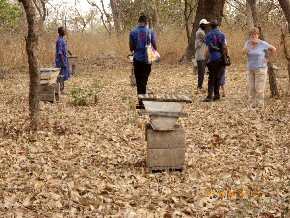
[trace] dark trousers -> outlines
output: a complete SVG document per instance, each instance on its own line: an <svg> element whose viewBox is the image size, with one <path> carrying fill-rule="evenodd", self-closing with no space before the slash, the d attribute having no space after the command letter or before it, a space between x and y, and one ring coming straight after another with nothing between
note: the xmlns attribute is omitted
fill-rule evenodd
<svg viewBox="0 0 290 218"><path fill-rule="evenodd" d="M209 72L208 85L208 98L212 98L214 93L214 97L216 98L219 98L220 96L219 92L220 86L220 82L223 74L225 70L225 67L221 59L217 59L217 60L212 61L207 64Z"/></svg>
<svg viewBox="0 0 290 218"><path fill-rule="evenodd" d="M64 79L62 69L61 69L60 73L57 78L57 83L61 84L60 85L60 91L63 92L64 90Z"/></svg>
<svg viewBox="0 0 290 218"><path fill-rule="evenodd" d="M205 69L206 65L206 61L204 60L197 60L197 64L198 76L198 88L202 88L204 79Z"/></svg>
<svg viewBox="0 0 290 218"><path fill-rule="evenodd" d="M134 61L134 71L136 79L137 91L138 95L141 94L146 94L146 89L148 80L151 70L151 64L146 64L146 62L142 62L135 60Z"/></svg>

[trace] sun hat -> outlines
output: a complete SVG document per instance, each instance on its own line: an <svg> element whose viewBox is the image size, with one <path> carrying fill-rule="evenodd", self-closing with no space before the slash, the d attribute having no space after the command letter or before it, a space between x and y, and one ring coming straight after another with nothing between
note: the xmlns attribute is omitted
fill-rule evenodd
<svg viewBox="0 0 290 218"><path fill-rule="evenodd" d="M205 19L201 19L199 23L200 24L209 24L211 22L209 22Z"/></svg>

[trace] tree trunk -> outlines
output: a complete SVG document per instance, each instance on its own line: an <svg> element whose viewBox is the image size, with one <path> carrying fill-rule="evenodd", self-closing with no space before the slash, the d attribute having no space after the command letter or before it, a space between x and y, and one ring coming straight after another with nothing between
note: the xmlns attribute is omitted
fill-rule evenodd
<svg viewBox="0 0 290 218"><path fill-rule="evenodd" d="M198 30L199 26L199 21L202 19L206 19L210 21L210 20L214 19L218 20L219 23L221 23L225 1L226 0L199 0L196 13L195 20L193 24L193 26L188 46L185 52L185 57L187 61L191 60L194 55L195 51L195 43L196 31Z"/></svg>
<svg viewBox="0 0 290 218"><path fill-rule="evenodd" d="M119 35L121 32L121 27L119 15L118 8L118 4L117 6L116 0L110 0L110 2L112 13L114 25L117 35Z"/></svg>
<svg viewBox="0 0 290 218"><path fill-rule="evenodd" d="M281 7L288 23L288 36L284 36L284 52L285 52L288 63L288 69L289 85L288 89L290 90L290 47L289 49L290 43L290 1L288 0L278 0Z"/></svg>
<svg viewBox="0 0 290 218"><path fill-rule="evenodd" d="M268 70L270 89L272 97L279 97L279 95L277 83L276 77L273 65L273 63L269 62L268 63ZM257 5L256 0L247 0L247 3L250 5L252 14L253 20L254 25L259 28L260 32L260 38L261 40L265 40L264 35L263 37L262 29L260 25L259 18L257 10Z"/></svg>
<svg viewBox="0 0 290 218"><path fill-rule="evenodd" d="M252 14L251 7L249 3L247 1L246 3L246 7L247 23L247 28L249 32L254 26L254 24Z"/></svg>
<svg viewBox="0 0 290 218"><path fill-rule="evenodd" d="M288 31L290 34L290 1L288 0L278 0L281 7L288 23Z"/></svg>
<svg viewBox="0 0 290 218"><path fill-rule="evenodd" d="M26 14L28 26L28 34L26 38L26 50L28 55L29 71L30 80L29 87L29 100L30 120L31 118L30 126L31 130L35 131L39 128L40 114L40 106L39 102L40 98L40 92L39 94L40 86L39 66L38 55L38 48L37 50L38 42L38 21L36 8L32 0L18 0L23 4Z"/></svg>
<svg viewBox="0 0 290 218"><path fill-rule="evenodd" d="M190 32L189 23L188 8L188 0L185 0L184 3L184 14L185 24L187 39L187 40L189 44L190 36Z"/></svg>

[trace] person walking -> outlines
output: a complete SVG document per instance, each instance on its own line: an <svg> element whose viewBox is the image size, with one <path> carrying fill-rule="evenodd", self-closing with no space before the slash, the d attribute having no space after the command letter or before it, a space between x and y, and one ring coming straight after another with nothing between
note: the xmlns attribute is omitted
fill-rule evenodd
<svg viewBox="0 0 290 218"><path fill-rule="evenodd" d="M56 67L61 68L60 75L64 76L63 77L62 79L58 78L58 82L60 83L60 88L63 95L64 93L64 81L68 80L70 77L70 69L68 57L67 53L70 53L67 48L67 44L64 38L64 37L66 34L66 32L64 28L63 27L59 27L58 30L58 34L59 34L58 38L56 42L56 50L55 61Z"/></svg>
<svg viewBox="0 0 290 218"><path fill-rule="evenodd" d="M197 93L203 92L203 84L205 71L206 65L205 55L206 47L206 38L205 31L209 23L206 19L201 19L199 23L199 28L196 33L195 46L195 58L197 63L198 79Z"/></svg>
<svg viewBox="0 0 290 218"><path fill-rule="evenodd" d="M219 25L217 21L218 20L212 20L210 23L211 30L206 36L206 44L207 48L206 53L206 57L208 60L207 64L209 72L208 85L208 94L205 100L204 99L205 102L216 101L220 99L220 92L219 94L221 77L225 71L225 65L222 60L222 51L226 46L226 39L225 34L220 31L218 27Z"/></svg>
<svg viewBox="0 0 290 218"><path fill-rule="evenodd" d="M249 102L249 106L253 108L258 107L264 107L264 94L267 77L267 70L268 72L267 64L272 58L275 52L276 52L276 48L264 41L259 39L259 33L260 35L259 28L253 27L250 32L251 39L247 40L242 50L243 54L247 55L248 63L247 62L248 75L247 73L248 79L248 86Z"/></svg>
<svg viewBox="0 0 290 218"><path fill-rule="evenodd" d="M130 32L129 41L129 47L131 52L134 53L133 60L135 79L136 77L137 94L146 94L147 83L151 70L151 64L147 63L146 50L146 45L151 43L154 49L157 50L156 33L147 26L148 19L145 15L141 15L138 20L139 26L135 29ZM139 101L139 105L136 106L137 109L143 109L144 107L141 101Z"/></svg>

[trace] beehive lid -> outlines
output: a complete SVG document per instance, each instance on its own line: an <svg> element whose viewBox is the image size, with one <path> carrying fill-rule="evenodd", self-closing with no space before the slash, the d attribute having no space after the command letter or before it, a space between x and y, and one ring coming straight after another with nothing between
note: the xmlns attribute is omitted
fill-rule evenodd
<svg viewBox="0 0 290 218"><path fill-rule="evenodd" d="M59 75L60 71L60 68L41 68L40 71L40 79L43 80L47 80L45 79L49 80L53 78L55 78Z"/></svg>
<svg viewBox="0 0 290 218"><path fill-rule="evenodd" d="M68 56L69 59L77 59L79 57L77 56Z"/></svg>
<svg viewBox="0 0 290 218"><path fill-rule="evenodd" d="M193 101L190 98L184 95L180 95L176 94L175 95L171 94L172 95L166 94L141 94L137 96L139 97L138 98L143 101L151 101L168 102L183 102L190 103Z"/></svg>
<svg viewBox="0 0 290 218"><path fill-rule="evenodd" d="M61 69L59 68L40 68L40 72L53 72L58 71Z"/></svg>

